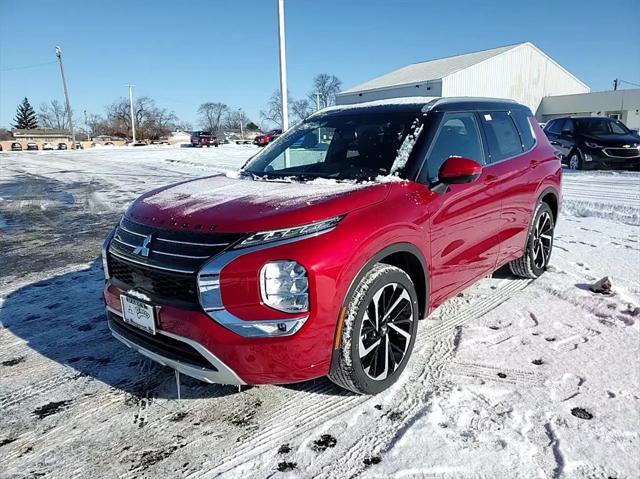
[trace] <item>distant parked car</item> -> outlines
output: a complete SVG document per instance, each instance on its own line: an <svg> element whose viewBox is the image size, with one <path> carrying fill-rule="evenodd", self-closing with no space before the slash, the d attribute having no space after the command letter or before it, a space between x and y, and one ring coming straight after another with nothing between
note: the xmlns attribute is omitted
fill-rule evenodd
<svg viewBox="0 0 640 479"><path fill-rule="evenodd" d="M46 151L54 150L53 144L46 142L42 145L42 150L48 150Z"/></svg>
<svg viewBox="0 0 640 479"><path fill-rule="evenodd" d="M59 142L61 143L58 143L57 148L59 150L67 150L67 144L63 142Z"/></svg>
<svg viewBox="0 0 640 479"><path fill-rule="evenodd" d="M554 119L548 122L544 131L551 144L557 148L570 169L578 170L602 167L636 169L640 168L640 137L627 128L621 121L606 117L592 117L566 117Z"/></svg>
<svg viewBox="0 0 640 479"><path fill-rule="evenodd" d="M27 150L37 150L39 149L37 143L33 142L29 142L28 144L27 142Z"/></svg>
<svg viewBox="0 0 640 479"><path fill-rule="evenodd" d="M22 149L23 149L21 144L17 142L13 142L11 145L11 151L22 151Z"/></svg>
<svg viewBox="0 0 640 479"><path fill-rule="evenodd" d="M147 146L147 143L145 141L139 140L132 144L132 146L136 147L143 146Z"/></svg>
<svg viewBox="0 0 640 479"><path fill-rule="evenodd" d="M253 143L259 146L265 146L282 134L282 129L275 129L270 131L263 135L256 136Z"/></svg>
<svg viewBox="0 0 640 479"><path fill-rule="evenodd" d="M0 145L0 151L3 151L3 148L1 144Z"/></svg>
<svg viewBox="0 0 640 479"><path fill-rule="evenodd" d="M214 136L208 131L192 131L190 142L193 147L209 147L213 145L214 147L218 147L219 145L218 139Z"/></svg>
<svg viewBox="0 0 640 479"><path fill-rule="evenodd" d="M75 148L76 150L80 150L84 149L82 145L79 141L76 141L75 144Z"/></svg>
<svg viewBox="0 0 640 479"><path fill-rule="evenodd" d="M112 146L114 145L113 142L109 141L104 142L104 145L107 146Z"/></svg>

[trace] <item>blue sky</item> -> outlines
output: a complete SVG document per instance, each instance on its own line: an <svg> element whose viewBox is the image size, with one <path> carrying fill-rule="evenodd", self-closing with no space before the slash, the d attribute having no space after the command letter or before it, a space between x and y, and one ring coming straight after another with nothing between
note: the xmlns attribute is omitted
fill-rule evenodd
<svg viewBox="0 0 640 479"><path fill-rule="evenodd" d="M106 104L127 93L126 82L136 83L135 95L150 95L159 105L174 110L181 119L197 125L196 106L205 101L221 101L246 111L255 121L278 82L276 0L212 0L195 2L163 1L84 1L0 0L0 127L7 127L12 122L18 102L26 95L34 106L53 99L64 99L54 53L54 45L62 45L72 106L76 112L102 113ZM346 88L410 63L529 40L596 91L610 89L615 76L640 84L640 0L595 1L589 0L479 0L413 0L286 0L287 40L290 91L294 98L305 96L316 73L324 72L338 75Z"/></svg>

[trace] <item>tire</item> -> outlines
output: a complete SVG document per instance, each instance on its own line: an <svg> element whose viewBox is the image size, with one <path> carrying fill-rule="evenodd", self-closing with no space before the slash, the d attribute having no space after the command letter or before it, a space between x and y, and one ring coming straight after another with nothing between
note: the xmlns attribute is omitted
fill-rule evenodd
<svg viewBox="0 0 640 479"><path fill-rule="evenodd" d="M568 161L568 165L569 169L576 170L584 170L584 164L582 156L579 150L574 149L569 156Z"/></svg>
<svg viewBox="0 0 640 479"><path fill-rule="evenodd" d="M553 244L553 236L555 224L552 211L548 204L544 202L540 202L535 210L529 230L524 256L510 262L509 266L512 273L519 277L533 279L538 278L546 269L552 252Z"/></svg>
<svg viewBox="0 0 640 479"><path fill-rule="evenodd" d="M342 387L358 394L376 394L386 389L396 381L406 366L412 351L417 333L418 313L418 302L414 284L408 275L397 267L381 263L377 263L364 275L349 298L342 328L340 332L339 347L336 351L329 375L330 380ZM376 328L376 316L381 320ZM379 362L384 357L384 363Z"/></svg>

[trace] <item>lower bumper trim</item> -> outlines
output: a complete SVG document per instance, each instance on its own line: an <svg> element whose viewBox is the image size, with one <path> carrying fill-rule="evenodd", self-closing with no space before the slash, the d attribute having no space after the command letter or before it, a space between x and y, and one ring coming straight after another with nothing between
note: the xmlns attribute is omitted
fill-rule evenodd
<svg viewBox="0 0 640 479"><path fill-rule="evenodd" d="M121 329L111 318L107 323L113 336L127 346L132 349L160 364L167 366L193 378L209 383L216 384L242 385L246 384L243 380L239 378L235 372L203 346L195 341L164 331L158 331L158 334L163 334L176 340L184 342L195 349L212 365L211 369L184 362L174 358L170 358L157 351L154 351L152 347L144 346L127 336L126 331Z"/></svg>

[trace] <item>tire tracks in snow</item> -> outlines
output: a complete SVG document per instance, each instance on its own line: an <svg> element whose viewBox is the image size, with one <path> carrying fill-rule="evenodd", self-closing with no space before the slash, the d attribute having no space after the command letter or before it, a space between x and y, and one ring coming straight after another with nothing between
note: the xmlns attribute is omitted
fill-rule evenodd
<svg viewBox="0 0 640 479"><path fill-rule="evenodd" d="M312 477L350 477L364 469L363 459L384 452L404 431L404 426L423 409L429 405L423 400L442 385L448 363L455 353L458 341L457 332L461 326L491 311L510 299L516 293L531 284L531 280L501 280L496 289L471 304L454 300L444 304L427 320L420 325L411 360L403 375L390 391L379 396L356 396L340 393L335 397L335 388L329 384L321 392L334 394L318 400L317 396L302 392L293 396L290 405L273 413L267 418L261 431L214 463L206 463L202 469L191 474L189 478L211 478L230 473L236 469L276 449L281 443L290 443L306 436L309 431L329 426L347 412L367 403L374 404L387 399L386 412L381 415L379 420L358 421L348 426L350 436L359 438L346 448L340 447L325 451L322 462L316 461L304 465L305 475ZM291 421L293 411L303 411ZM272 463L275 459L269 456L264 462Z"/></svg>

